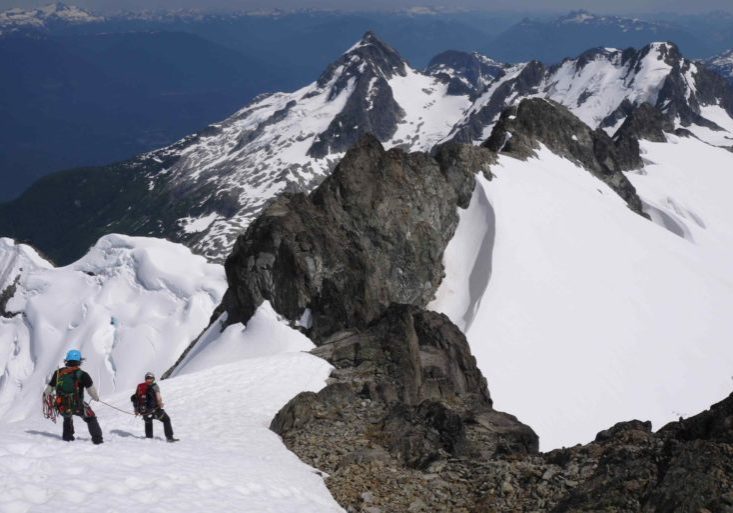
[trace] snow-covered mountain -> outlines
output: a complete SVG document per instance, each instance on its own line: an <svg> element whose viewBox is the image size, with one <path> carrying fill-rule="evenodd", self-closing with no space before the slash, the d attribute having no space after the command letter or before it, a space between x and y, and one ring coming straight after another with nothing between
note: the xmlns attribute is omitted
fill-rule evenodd
<svg viewBox="0 0 733 513"><path fill-rule="evenodd" d="M80 205L100 202L105 207L91 210L67 211L64 217L44 215L36 205L41 197L46 204L60 185L55 181L41 182L13 204L0 205L0 232L19 238L31 240L53 256L67 262L108 230L140 235L162 236L185 244L210 259L223 262L237 235L242 232L270 200L285 191L312 190L333 168L346 149L365 133L374 133L385 146L425 151L444 141L479 143L486 139L502 110L526 97L542 96L563 104L593 128L601 127L612 135L636 104L649 103L660 108L669 119L712 144L730 146L733 106L733 93L721 78L682 56L674 44L654 43L637 50L594 49L550 68L537 61L513 65L501 64L481 56L452 52L437 57L425 73L412 68L394 50L369 32L311 84L293 93L276 93L259 98L229 118L175 144L120 165L66 175L70 196ZM98 230L73 235L79 222ZM129 192L129 196L118 195L120 185Z"/></svg>
<svg viewBox="0 0 733 513"><path fill-rule="evenodd" d="M78 7L56 2L37 9L30 9L14 8L0 12L0 35L26 29L32 29L37 30L46 28L50 25L59 23L78 24L97 22L103 21L104 19Z"/></svg>
<svg viewBox="0 0 733 513"><path fill-rule="evenodd" d="M601 15L582 10L571 11L567 14L560 17L552 23L557 26L568 26L577 25L590 26L595 28L602 27L610 27L617 28L624 32L632 31L636 32L643 31L650 31L657 34L661 31L663 25L646 21L636 18L627 18L610 15Z"/></svg>
<svg viewBox="0 0 733 513"><path fill-rule="evenodd" d="M733 48L721 54L706 60L705 63L709 68L720 74L733 84Z"/></svg>
<svg viewBox="0 0 733 513"><path fill-rule="evenodd" d="M705 68L682 56L675 45L668 43L653 43L638 50L631 49L621 50L606 48L590 50L575 59L568 59L559 65L547 67L537 61L513 66L478 98L452 132L449 138L463 142L479 143L487 138L498 116L504 108L522 98L539 96L551 99L565 106L592 128L603 128L612 136L635 105L648 103L656 107L679 126L687 127L716 145L721 143L714 135L707 139L705 127L719 133L729 129L728 120L733 117L733 90Z"/></svg>

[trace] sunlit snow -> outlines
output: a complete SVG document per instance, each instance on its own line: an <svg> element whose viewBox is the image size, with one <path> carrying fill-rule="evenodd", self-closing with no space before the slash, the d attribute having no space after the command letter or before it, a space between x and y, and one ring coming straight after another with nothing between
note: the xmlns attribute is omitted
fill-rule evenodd
<svg viewBox="0 0 733 513"><path fill-rule="evenodd" d="M233 325L222 332L220 323L214 323L191 352L175 377L159 383L179 443L169 445L162 436L162 425L155 425L156 439L145 440L142 421L132 415L129 397L148 369L162 375L206 325L226 286L222 267L208 263L182 246L161 240L110 235L102 238L79 262L56 270L28 247L0 238L0 292L17 280L17 289L7 306L9 317L0 317L0 408L0 461L4 462L0 485L0 512L36 513L69 510L116 512L140 511L179 512L218 511L289 513L293 511L318 513L343 511L330 496L320 473L299 461L268 427L281 407L301 391L316 391L323 387L332 367L325 361L305 353L314 346L305 336L283 323L266 303L261 307L247 326ZM85 358L83 368L92 376L104 403L92 402L104 434L104 445L93 446L82 419L75 417L76 439L72 444L60 440L61 426L41 416L41 393L50 373L60 365L68 348L80 348Z"/></svg>
<svg viewBox="0 0 733 513"><path fill-rule="evenodd" d="M543 450L591 441L597 432L625 419L653 420L655 429L679 417L695 414L730 393L733 362L733 270L731 266L733 205L726 196L733 186L733 154L694 140L673 138L672 144L642 143L650 162L642 174L629 174L644 201L664 210L691 233L691 241L633 213L611 189L584 170L546 150L526 162L503 156L492 170L497 177L489 183L481 176L469 210L461 211L461 224L446 253L447 277L431 307L449 315L459 326L466 327L470 345L487 380L497 408L514 414L537 430ZM495 219L495 232L485 221Z"/></svg>

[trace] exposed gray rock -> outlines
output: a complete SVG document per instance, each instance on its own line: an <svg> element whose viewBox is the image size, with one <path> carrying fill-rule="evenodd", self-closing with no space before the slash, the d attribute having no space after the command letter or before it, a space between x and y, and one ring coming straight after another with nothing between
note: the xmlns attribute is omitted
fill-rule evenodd
<svg viewBox="0 0 733 513"><path fill-rule="evenodd" d="M469 53L452 50L441 53L432 58L426 69L426 73L436 77L448 83L447 93L451 95L467 95L473 98L477 97L491 82L505 75L508 65L497 62L477 53Z"/></svg>
<svg viewBox="0 0 733 513"><path fill-rule="evenodd" d="M600 448L594 473L563 499L553 511L558 512L606 511L615 512L657 512L664 511L687 512L733 512L733 393L728 398L695 417L669 424L656 433L651 433L650 424L637 421L621 423L599 434L595 443L588 446ZM565 467L579 455L579 449L570 449L566 455Z"/></svg>
<svg viewBox="0 0 733 513"><path fill-rule="evenodd" d="M18 314L7 310L7 304L12 297L14 296L20 279L20 275L18 275L12 283L11 283L0 292L0 316L9 318L14 316Z"/></svg>
<svg viewBox="0 0 733 513"><path fill-rule="evenodd" d="M471 173L480 172L489 180L493 177L490 171L490 166L496 162L497 158L496 154L488 149L472 145L460 144L450 142L439 146L433 150L433 155L446 178L458 195L458 207L467 208L470 202L474 186L474 181Z"/></svg>
<svg viewBox="0 0 733 513"><path fill-rule="evenodd" d="M443 277L442 253L458 225L457 206L467 203L474 185L474 171L485 170L492 157L489 152L448 147L433 158L423 153L406 153L398 149L385 151L375 138L366 135L343 159L329 178L310 196L299 194L284 195L269 206L238 240L226 264L229 287L222 306L229 312L229 322L246 322L265 298L271 302L276 311L291 320L298 320L308 308L313 319L309 332L316 343L335 332L347 328L362 328L381 316L391 303L427 305Z"/></svg>
<svg viewBox="0 0 733 513"><path fill-rule="evenodd" d="M345 151L355 144L359 138L368 133L375 135L379 140L389 140L397 129L397 124L405 114L395 100L387 80L395 75L406 76L406 64L396 51L381 41L371 32L367 32L356 46L332 64L321 76L318 81L318 86L325 87L335 78L328 100L333 100L352 83L354 89L340 113L336 115L327 128L312 145L308 152L309 156L320 158L332 153Z"/></svg>
<svg viewBox="0 0 733 513"><path fill-rule="evenodd" d="M665 81L659 93L655 106L671 121L678 120L684 126L695 124L708 127L715 130L722 129L713 122L704 118L700 114L700 106L718 104L727 111L729 115L733 116L733 90L727 82L717 74L704 67L683 59L676 45L666 44L667 54L666 62L672 67L672 71ZM688 95L689 81L687 77L692 73L694 80L694 94ZM691 73L694 65L695 72Z"/></svg>
<svg viewBox="0 0 733 513"><path fill-rule="evenodd" d="M540 148L540 142L553 152L570 160L585 168L608 185L627 202L628 206L637 213L644 216L641 201L632 185L622 172L628 170L642 167L643 163L638 152L638 144L635 149L627 145L618 145L601 129L592 130L563 106L553 101L537 98L522 101L519 105L504 110L489 139L482 145L493 151L502 152L523 160L536 155L535 150Z"/></svg>
<svg viewBox="0 0 733 513"><path fill-rule="evenodd" d="M471 144L482 139L486 127L492 124L496 119L507 107L510 103L510 97L522 97L537 94L547 71L546 67L539 61L530 61L516 77L505 81L496 88L489 101L479 109L470 113L467 119L456 128L451 137L452 142Z"/></svg>
<svg viewBox="0 0 733 513"><path fill-rule="evenodd" d="M391 511L400 511L417 500L426 505L425 511L443 511L453 503L442 493L434 495L430 492L439 481L447 487L455 472L450 462L457 458L469 466L472 461L537 453L538 441L536 434L513 416L493 410L486 382L477 367L464 336L446 316L407 305L392 305L381 318L364 330L336 333L311 352L336 366L327 386L318 393L302 393L288 403L273 420L271 427L297 455L329 473L328 485L345 506L356 507L367 491L371 500ZM354 478L364 483L375 468L381 468L383 475L412 476L415 483L403 494L393 494L391 481L369 479L367 488L353 489Z"/></svg>

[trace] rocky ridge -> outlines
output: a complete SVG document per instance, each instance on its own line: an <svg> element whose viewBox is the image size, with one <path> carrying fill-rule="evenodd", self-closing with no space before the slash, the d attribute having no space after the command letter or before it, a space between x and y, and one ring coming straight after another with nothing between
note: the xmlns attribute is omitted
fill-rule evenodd
<svg viewBox="0 0 733 513"><path fill-rule="evenodd" d="M398 149L386 151L375 137L365 136L346 155L333 172L311 195L287 194L272 203L238 240L225 265L230 286L223 303L230 322L246 322L264 300L269 300L277 312L290 319L306 317L310 336L317 341L345 328L362 329L380 317L392 303L424 306L431 299L441 280L443 271L442 254L458 223L457 206L468 206L473 185L473 172L486 168L495 156L486 149L449 145L439 150L435 159L424 153L407 153Z"/></svg>
<svg viewBox="0 0 733 513"><path fill-rule="evenodd" d="M593 131L560 106L542 99L526 100L503 117L488 148L451 144L438 147L432 156L393 149L386 151L375 138L366 137L350 150L331 175L311 195L289 194L272 203L238 240L226 266L229 288L220 310L228 313L228 322L246 322L260 304L267 299L279 313L310 336L317 346L312 352L335 366L326 387L317 393L305 392L292 399L275 417L270 427L306 462L326 473L329 490L348 511L379 512L610 511L733 511L733 396L699 416L668 425L655 434L647 421L622 422L600 433L593 443L541 454L534 431L511 415L494 410L490 393L461 332L447 317L424 309L442 277L442 253L456 226L455 210L468 205L476 171L490 175L496 140L514 144L500 149L527 158L539 140L592 171L617 170L640 157L620 147L602 131ZM638 134L663 137L664 117L645 107L632 114L622 135L629 141ZM562 122L568 129L551 135L546 127Z"/></svg>
<svg viewBox="0 0 733 513"><path fill-rule="evenodd" d="M541 143L555 153L579 164L604 182L623 198L634 212L643 215L642 203L633 186L622 172L643 167L637 142L636 147L624 141L637 141L632 137L624 136L615 142L601 129L592 130L565 108L549 100L537 98L522 101L518 106L506 109L494 129L491 136L483 145L494 152L507 154L523 159L536 155L535 151ZM635 126L649 126L637 115L631 123ZM640 127L636 133L642 133Z"/></svg>
<svg viewBox="0 0 733 513"><path fill-rule="evenodd" d="M406 153L398 148L386 151L374 137L366 136L346 154L335 170L311 195L285 195L273 203L240 237L225 265L230 286L221 308L227 312L227 322L246 322L262 302L268 299L275 310L303 330L319 346L312 352L335 365L328 385L318 393L304 392L290 401L277 415L271 426L299 456L330 474L329 484L342 502L365 501L362 495L354 496L351 481L371 482L368 492L378 502L390 496L391 506L409 508L416 493L402 494L388 475L376 476L373 464L388 471L417 477L427 472L441 475L440 462L450 458L485 459L500 455L537 453L537 434L510 415L494 410L488 388L462 333L446 316L424 310L443 277L442 254L458 223L457 208L469 206L476 171L487 173L495 154L483 148L449 144L438 149L434 157L424 153ZM418 495L431 510L445 510L445 493L427 494L433 483L424 482Z"/></svg>

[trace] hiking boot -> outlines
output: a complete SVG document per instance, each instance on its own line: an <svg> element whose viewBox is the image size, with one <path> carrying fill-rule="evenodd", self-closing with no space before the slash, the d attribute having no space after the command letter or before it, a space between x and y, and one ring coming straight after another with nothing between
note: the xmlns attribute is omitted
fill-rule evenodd
<svg viewBox="0 0 733 513"><path fill-rule="evenodd" d="M174 437L170 437L166 439L168 443L169 442L175 442L179 441L179 439Z"/></svg>
<svg viewBox="0 0 733 513"><path fill-rule="evenodd" d="M63 441L68 441L66 442L74 441L75 439L74 435L69 437L62 437Z"/></svg>
<svg viewBox="0 0 733 513"><path fill-rule="evenodd" d="M94 439L92 440L93 444L98 445L103 443L103 439Z"/></svg>

